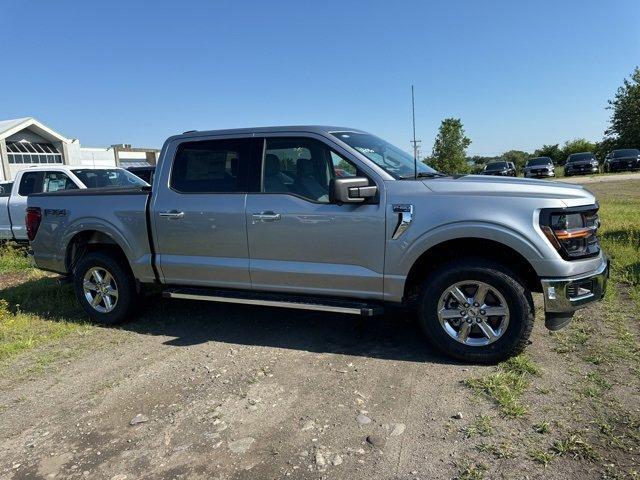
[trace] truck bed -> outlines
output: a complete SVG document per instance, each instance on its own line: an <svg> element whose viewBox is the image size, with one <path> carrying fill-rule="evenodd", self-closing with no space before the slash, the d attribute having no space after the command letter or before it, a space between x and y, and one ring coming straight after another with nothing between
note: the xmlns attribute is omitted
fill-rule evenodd
<svg viewBox="0 0 640 480"><path fill-rule="evenodd" d="M104 232L125 252L136 278L142 281L155 281L155 276L152 264L153 258L149 234L148 206L151 192L151 187L117 187L110 188L67 190L57 192L33 194L28 198L28 207L37 207L41 209L42 219L35 239L31 242L37 264L42 268L64 274L69 273L67 245L75 235L89 235L94 231Z"/></svg>

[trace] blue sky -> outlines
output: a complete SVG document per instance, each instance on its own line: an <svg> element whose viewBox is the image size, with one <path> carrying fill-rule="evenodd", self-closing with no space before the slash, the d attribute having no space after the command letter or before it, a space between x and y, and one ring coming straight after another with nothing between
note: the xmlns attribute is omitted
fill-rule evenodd
<svg viewBox="0 0 640 480"><path fill-rule="evenodd" d="M640 4L637 0L587 1L348 1L222 1L144 2L112 0L103 2L41 1L4 2L0 19L0 46L4 70L0 78L0 119L32 116L89 147L129 142L140 146L160 146L166 136L188 130L288 124L331 124L358 127L376 133L408 150L411 133L410 84L416 85L417 134L423 141L423 153L429 153L440 121L448 116L460 117L472 142L469 154L495 155L512 148L531 150L544 143L555 143L578 137L599 140L610 116L605 103L640 61Z"/></svg>

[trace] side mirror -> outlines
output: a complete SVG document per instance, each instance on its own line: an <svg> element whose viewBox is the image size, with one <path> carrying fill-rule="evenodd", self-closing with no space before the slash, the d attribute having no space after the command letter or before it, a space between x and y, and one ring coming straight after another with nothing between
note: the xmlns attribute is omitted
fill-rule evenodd
<svg viewBox="0 0 640 480"><path fill-rule="evenodd" d="M352 177L348 178L332 178L330 188L330 201L333 203L360 203L369 198L375 197L377 193L377 186L373 185L369 185L369 180L364 177Z"/></svg>

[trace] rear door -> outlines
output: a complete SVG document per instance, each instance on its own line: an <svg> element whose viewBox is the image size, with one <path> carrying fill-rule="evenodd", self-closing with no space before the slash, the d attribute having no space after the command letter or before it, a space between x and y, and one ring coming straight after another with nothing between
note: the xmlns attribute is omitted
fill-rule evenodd
<svg viewBox="0 0 640 480"><path fill-rule="evenodd" d="M247 225L251 263L252 289L362 298L381 298L383 290L383 279L385 236L385 212L383 198L366 203L338 205L329 201L329 187L331 179L337 176L366 176L345 156L319 139L305 136L266 136L261 173L260 192L247 195Z"/></svg>
<svg viewBox="0 0 640 480"><path fill-rule="evenodd" d="M155 183L152 208L152 221L158 268L165 283L216 287L250 288L249 265L245 212L245 205L249 164L251 160L252 138L216 137L175 142L168 147L166 156Z"/></svg>

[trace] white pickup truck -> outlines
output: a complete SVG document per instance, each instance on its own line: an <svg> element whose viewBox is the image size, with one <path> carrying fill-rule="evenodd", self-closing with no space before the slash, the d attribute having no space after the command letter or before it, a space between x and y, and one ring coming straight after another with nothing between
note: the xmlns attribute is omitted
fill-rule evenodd
<svg viewBox="0 0 640 480"><path fill-rule="evenodd" d="M35 193L43 193L67 190L107 187L131 187L148 185L144 181L133 174L121 168L106 168L72 167L61 165L52 165L27 168L18 172L13 183L2 183L0 190L0 241L12 240L23 244L28 241L25 225L25 217L28 195Z"/></svg>

